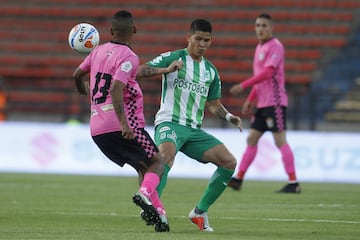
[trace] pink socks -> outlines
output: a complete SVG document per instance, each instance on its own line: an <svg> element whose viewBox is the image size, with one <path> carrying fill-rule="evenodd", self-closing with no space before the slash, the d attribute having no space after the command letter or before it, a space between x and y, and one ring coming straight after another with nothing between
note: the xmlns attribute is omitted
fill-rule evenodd
<svg viewBox="0 0 360 240"><path fill-rule="evenodd" d="M151 196L150 195L150 199L152 202L154 207L155 207L159 214L164 215L166 215L166 212L164 207L158 195L158 192L156 191L155 190Z"/></svg>
<svg viewBox="0 0 360 240"><path fill-rule="evenodd" d="M243 179L246 172L249 166L251 165L255 158L257 151L257 145L253 146L247 146L247 147L245 151L241 160L240 167L239 165L237 176L238 179Z"/></svg>
<svg viewBox="0 0 360 240"><path fill-rule="evenodd" d="M283 163L285 170L288 175L288 178L289 182L296 182L297 180L295 172L294 160L294 156L289 144L284 144L284 145L279 148L279 149L281 153ZM239 179L243 179L246 172L254 160L257 152L257 145L253 146L247 146L240 163L236 177Z"/></svg>
<svg viewBox="0 0 360 240"><path fill-rule="evenodd" d="M144 178L141 184L140 189L139 191L148 197L152 195L152 194L156 189L156 188L160 181L160 179L158 175L152 172L149 172L144 175Z"/></svg>
<svg viewBox="0 0 360 240"><path fill-rule="evenodd" d="M292 151L289 145L287 144L285 144L279 148L282 156L282 159L285 170L289 177L289 182L294 181L292 182L296 182L297 179L296 178L294 162L294 156Z"/></svg>
<svg viewBox="0 0 360 240"><path fill-rule="evenodd" d="M149 198L154 206L160 214L166 215L166 213L162 203L159 198L158 193L155 188L159 185L160 179L158 175L152 172L149 172L144 175L144 178L139 191Z"/></svg>

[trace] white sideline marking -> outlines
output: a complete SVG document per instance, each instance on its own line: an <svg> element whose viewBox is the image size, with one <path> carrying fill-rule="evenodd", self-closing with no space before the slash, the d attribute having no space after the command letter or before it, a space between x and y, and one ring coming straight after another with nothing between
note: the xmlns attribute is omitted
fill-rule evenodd
<svg viewBox="0 0 360 240"><path fill-rule="evenodd" d="M261 221L282 222L307 222L328 223L333 223L352 224L360 224L360 221L339 220L323 219L293 219L271 218L255 218L233 217L210 217L212 218L230 220L254 221ZM117 216L134 217L139 218L139 215L122 215L112 212L108 213L90 212L54 212L54 214L63 215L75 215L96 216ZM186 216L169 216L172 218L189 218Z"/></svg>
<svg viewBox="0 0 360 240"><path fill-rule="evenodd" d="M319 219L290 219L272 218L250 218L232 217L221 217L221 219L231 219L235 220L256 221L264 221L283 222L309 222L328 223L336 223L355 224L360 224L360 221L355 221L341 220L337 220Z"/></svg>

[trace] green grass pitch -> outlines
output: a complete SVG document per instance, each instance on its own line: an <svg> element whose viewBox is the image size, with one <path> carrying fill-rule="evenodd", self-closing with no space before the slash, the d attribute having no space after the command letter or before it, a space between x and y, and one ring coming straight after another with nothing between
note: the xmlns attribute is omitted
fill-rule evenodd
<svg viewBox="0 0 360 240"><path fill-rule="evenodd" d="M248 240L263 239L270 240L309 239L334 240L342 239L346 240L360 239L360 184L312 183L302 183L302 193L298 195L288 194L277 194L273 192L282 187L285 182L246 181L243 190L239 192L228 189L209 210L210 223L216 232L200 232L187 218L187 214L196 203L208 182L204 179L184 179L170 178L162 198L168 212L170 227L170 233L155 233L153 227L146 226L139 217L139 208L133 204L131 198L138 188L136 177L104 176L88 176L0 173L0 239L32 240L37 239L51 240L55 239L74 240L140 239L195 240L201 239L212 240L244 239Z"/></svg>

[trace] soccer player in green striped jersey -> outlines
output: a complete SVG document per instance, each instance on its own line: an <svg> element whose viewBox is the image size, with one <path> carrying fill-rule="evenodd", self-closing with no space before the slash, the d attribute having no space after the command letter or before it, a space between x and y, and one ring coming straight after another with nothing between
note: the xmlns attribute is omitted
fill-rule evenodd
<svg viewBox="0 0 360 240"><path fill-rule="evenodd" d="M160 108L155 117L155 141L167 164L166 170L158 187L158 192L160 196L167 182L167 174L173 164L176 153L180 151L192 158L202 163L211 162L218 167L213 174L205 191L199 201L189 214L189 219L198 226L200 231L214 231L208 222L207 212L209 208L220 196L224 192L236 166L236 159L220 140L201 129L205 108L207 106L211 113L232 123L241 130L241 118L228 112L221 102L221 81L216 67L208 60L204 56L212 41L212 27L210 22L204 19L198 19L192 22L187 37L188 44L186 48L164 53L138 68L137 78L141 78L162 75L162 91Z"/></svg>

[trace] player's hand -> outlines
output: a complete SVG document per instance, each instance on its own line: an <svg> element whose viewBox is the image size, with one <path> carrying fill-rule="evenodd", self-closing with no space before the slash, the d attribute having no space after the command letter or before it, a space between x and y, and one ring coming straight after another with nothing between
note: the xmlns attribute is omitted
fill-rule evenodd
<svg viewBox="0 0 360 240"><path fill-rule="evenodd" d="M243 105L242 108L242 113L244 116L248 116L252 115L252 103L250 101L246 100Z"/></svg>
<svg viewBox="0 0 360 240"><path fill-rule="evenodd" d="M230 93L235 96L238 95L243 92L244 89L242 88L241 84L237 84L233 86L230 88Z"/></svg>
<svg viewBox="0 0 360 240"><path fill-rule="evenodd" d="M183 67L183 63L182 60L176 60L174 61L169 65L167 69L168 71L168 73L176 71L182 68Z"/></svg>
<svg viewBox="0 0 360 240"><path fill-rule="evenodd" d="M127 125L126 126L122 126L122 136L126 139L134 139L135 137L133 132L131 128Z"/></svg>
<svg viewBox="0 0 360 240"><path fill-rule="evenodd" d="M238 128L239 128L239 129L242 133L242 122L240 117L235 115L232 115L230 119L230 122Z"/></svg>

